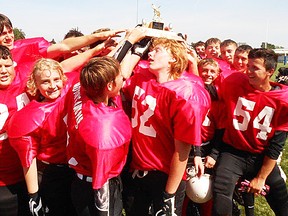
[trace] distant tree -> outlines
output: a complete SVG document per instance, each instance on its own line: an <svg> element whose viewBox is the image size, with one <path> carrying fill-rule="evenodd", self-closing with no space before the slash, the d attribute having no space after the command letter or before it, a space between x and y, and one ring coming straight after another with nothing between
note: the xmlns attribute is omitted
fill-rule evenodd
<svg viewBox="0 0 288 216"><path fill-rule="evenodd" d="M284 49L284 47L282 46L275 46L276 49Z"/></svg>
<svg viewBox="0 0 288 216"><path fill-rule="evenodd" d="M271 44L266 42L262 42L261 47L261 48L274 49L276 48L274 44Z"/></svg>
<svg viewBox="0 0 288 216"><path fill-rule="evenodd" d="M26 36L22 29L14 28L13 27L14 37L15 41L21 39L25 39L25 35Z"/></svg>
<svg viewBox="0 0 288 216"><path fill-rule="evenodd" d="M54 38L48 43L52 44L56 44L56 40L55 42Z"/></svg>

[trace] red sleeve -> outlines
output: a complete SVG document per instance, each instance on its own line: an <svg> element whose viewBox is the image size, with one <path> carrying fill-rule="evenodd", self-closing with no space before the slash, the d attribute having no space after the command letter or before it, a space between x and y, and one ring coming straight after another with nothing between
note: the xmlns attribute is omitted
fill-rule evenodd
<svg viewBox="0 0 288 216"><path fill-rule="evenodd" d="M10 143L11 145L16 151L21 161L22 166L25 167L30 167L32 161L37 155L38 149L37 151L38 146L36 141L30 136L21 136L23 137L15 138L9 138Z"/></svg>
<svg viewBox="0 0 288 216"><path fill-rule="evenodd" d="M21 64L25 62L29 62L34 61L42 57L47 57L47 50L50 45L48 41L41 37L37 37L39 38L33 38L18 40L14 42L14 47L12 51L13 60L19 64Z"/></svg>
<svg viewBox="0 0 288 216"><path fill-rule="evenodd" d="M171 107L171 113L175 113L173 117L174 129L174 138L178 140L196 145L201 145L201 128L202 124L210 106L210 97L207 91L201 86L192 80L186 79L179 79L179 82L174 82L172 87L168 81L167 87L174 90L176 94ZM189 131L189 133L186 132Z"/></svg>
<svg viewBox="0 0 288 216"><path fill-rule="evenodd" d="M14 114L9 122L7 132L11 145L19 155L21 161L23 166L30 166L32 160L37 154L38 142L34 139L37 139L36 136L37 131L41 126L45 118L45 111L49 112L49 108L53 107L51 103L47 104L48 108L41 103L35 102L37 101L32 101L26 106L22 109L18 111ZM33 115L29 115L29 113L33 113ZM44 109L47 108L47 110Z"/></svg>

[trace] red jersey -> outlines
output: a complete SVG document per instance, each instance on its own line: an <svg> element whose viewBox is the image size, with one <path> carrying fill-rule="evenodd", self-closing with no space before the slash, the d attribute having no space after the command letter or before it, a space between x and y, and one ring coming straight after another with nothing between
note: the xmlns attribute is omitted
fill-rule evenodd
<svg viewBox="0 0 288 216"><path fill-rule="evenodd" d="M233 73L236 72L235 70L231 68L231 65L227 62L221 59L217 58L215 60L217 61L219 66L221 70L220 77L221 75L224 79Z"/></svg>
<svg viewBox="0 0 288 216"><path fill-rule="evenodd" d="M14 42L14 46L12 50L11 51L13 58L13 60L19 64L26 62L26 63L29 62L33 61L34 62L38 59L42 57L46 58L47 56L47 50L50 45L48 41L41 37L36 38L22 39Z"/></svg>
<svg viewBox="0 0 288 216"><path fill-rule="evenodd" d="M279 86L280 89L272 90L268 92L262 92L253 88L249 83L247 75L240 73L235 73L224 80L223 86L225 93L223 95L227 109L227 123L223 141L237 149L254 153L262 153L269 144L269 140L274 134L275 130L288 131L288 87L280 84L271 82L272 87Z"/></svg>
<svg viewBox="0 0 288 216"><path fill-rule="evenodd" d="M21 161L23 167L29 167L35 157L40 160L55 164L63 164L67 163L66 153L67 137L67 129L65 121L66 110L65 103L65 96L68 90L79 76L79 73L67 73L68 80L62 90L61 95L58 99L53 102L38 102L34 100L22 109L14 114L9 123L8 130L8 134L11 145L17 152Z"/></svg>
<svg viewBox="0 0 288 216"><path fill-rule="evenodd" d="M16 152L11 146L8 139L7 133L7 129L8 123L11 117L16 111L21 109L31 101L28 96L25 92L27 76L27 73L19 73L19 65L15 69L15 78L9 87L5 89L0 89L0 151L0 186L9 185L16 183L24 179L22 167L19 159Z"/></svg>
<svg viewBox="0 0 288 216"><path fill-rule="evenodd" d="M223 129L225 126L226 116L225 109L223 101L219 100L217 100L211 102L211 106L206 116L205 115L205 120L203 121L201 133L202 139L202 143L204 143L210 141L214 136L216 128L217 129Z"/></svg>
<svg viewBox="0 0 288 216"><path fill-rule="evenodd" d="M169 173L172 156L174 152L174 139L176 139L190 144L197 145L201 145L201 127L202 123L210 105L210 97L206 90L201 86L197 84L198 80L193 80L191 76L183 76L179 79L160 84L155 80L154 75L147 71L146 75L140 74L135 74L128 81L123 89L126 97L132 100L132 113L133 143L132 147L133 151L131 168L141 170L157 170Z"/></svg>
<svg viewBox="0 0 288 216"><path fill-rule="evenodd" d="M14 63L15 61L18 66L21 66L21 70L18 70L22 73L27 74L31 72L34 64L38 58L46 58L47 56L47 50L50 45L50 43L40 36L39 38L35 38L23 39L15 41L13 49L11 51Z"/></svg>
<svg viewBox="0 0 288 216"><path fill-rule="evenodd" d="M15 41L13 50L11 50L14 62L16 62L15 71L15 78L11 84L7 89L0 89L0 119L1 117L0 126L0 186L10 185L18 182L24 179L22 167L19 159L16 152L10 145L6 132L8 123L11 117L16 111L21 109L31 101L25 91L27 78L36 59L47 56L47 49L50 44L42 38L36 38L34 39L27 39L19 40Z"/></svg>
<svg viewBox="0 0 288 216"><path fill-rule="evenodd" d="M69 94L68 123L69 142L67 147L69 164L77 173L92 177L92 183L93 189L100 189L104 184L108 180L114 177L119 176L125 164L128 152L129 145L131 137L131 124L129 119L121 107L107 106L103 103L95 104L85 96L81 90L80 83L74 85L73 90Z"/></svg>

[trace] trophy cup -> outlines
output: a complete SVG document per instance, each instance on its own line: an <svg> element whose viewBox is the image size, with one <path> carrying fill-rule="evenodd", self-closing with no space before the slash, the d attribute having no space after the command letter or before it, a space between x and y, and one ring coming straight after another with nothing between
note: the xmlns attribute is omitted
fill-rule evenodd
<svg viewBox="0 0 288 216"><path fill-rule="evenodd" d="M142 22L142 26L144 26L147 28L146 35L148 37L164 37L169 39L173 39L179 41L183 41L183 39L174 32L173 33L170 29L172 25L170 23L169 28L169 30L164 29L164 23L162 20L159 8L161 6L157 7L153 4L152 3L152 8L154 12L154 16L153 17L152 22L147 23L143 18Z"/></svg>
<svg viewBox="0 0 288 216"><path fill-rule="evenodd" d="M164 22L163 24L162 20L159 8L161 8L159 7L161 6L157 7L153 4L152 3L152 8L154 12L153 20L152 21L149 25L149 28L163 30L164 28Z"/></svg>

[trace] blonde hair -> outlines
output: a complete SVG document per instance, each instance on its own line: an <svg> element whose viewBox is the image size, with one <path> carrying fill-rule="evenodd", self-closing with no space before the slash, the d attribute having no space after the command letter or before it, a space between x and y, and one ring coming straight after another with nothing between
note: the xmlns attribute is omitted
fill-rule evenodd
<svg viewBox="0 0 288 216"><path fill-rule="evenodd" d="M36 75L44 71L45 70L54 71L58 71L61 79L63 82L64 85L67 80L67 78L65 75L62 67L60 63L52 59L44 58L40 58L42 59L37 60L33 67L32 71L29 76L27 83L27 91L31 96L35 96L40 93L39 92L38 89L36 85Z"/></svg>
<svg viewBox="0 0 288 216"><path fill-rule="evenodd" d="M218 68L218 71L220 74L221 70L217 61L212 58L204 58L206 59L202 59L199 61L197 66L199 71L201 71L203 67L203 66L208 65L210 65Z"/></svg>
<svg viewBox="0 0 288 216"><path fill-rule="evenodd" d="M171 54L175 61L171 63L171 65L170 76L174 78L175 79L179 78L184 71L187 67L188 63L187 52L185 46L181 43L177 41L172 39L162 38L153 38L151 48L152 49L158 45L162 46L168 50Z"/></svg>

